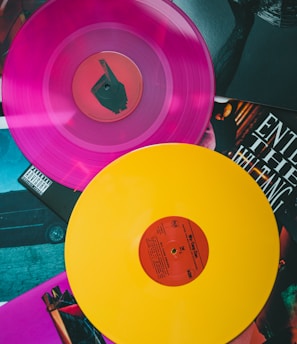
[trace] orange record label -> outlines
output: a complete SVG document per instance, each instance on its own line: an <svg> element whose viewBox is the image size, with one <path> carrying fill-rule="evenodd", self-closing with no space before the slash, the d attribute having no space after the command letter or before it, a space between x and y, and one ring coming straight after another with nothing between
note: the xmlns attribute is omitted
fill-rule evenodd
<svg viewBox="0 0 297 344"><path fill-rule="evenodd" d="M189 219L183 217L173 216L169 216L160 219L150 225L144 233L140 242L139 253L141 263L143 268L148 275L157 282L169 286L177 286L186 284L197 278L205 268L207 262L209 251L207 239L205 235L198 225Z"/></svg>

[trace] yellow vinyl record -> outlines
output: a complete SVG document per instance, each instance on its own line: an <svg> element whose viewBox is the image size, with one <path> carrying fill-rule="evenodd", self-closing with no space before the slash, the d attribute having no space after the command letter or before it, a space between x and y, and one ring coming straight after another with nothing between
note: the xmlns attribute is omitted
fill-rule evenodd
<svg viewBox="0 0 297 344"><path fill-rule="evenodd" d="M254 320L269 296L275 280L279 258L279 237L274 215L267 199L261 189L249 175L227 157L202 147L190 144L169 143L150 146L135 150L115 160L101 171L84 190L75 207L71 216L66 236L65 255L66 270L73 293L84 314L107 337L117 344L161 344L226 343L236 337Z"/></svg>

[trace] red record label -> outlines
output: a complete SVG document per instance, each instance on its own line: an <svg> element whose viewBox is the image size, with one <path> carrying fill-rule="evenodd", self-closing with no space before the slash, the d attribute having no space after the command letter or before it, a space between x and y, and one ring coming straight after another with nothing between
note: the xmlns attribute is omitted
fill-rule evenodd
<svg viewBox="0 0 297 344"><path fill-rule="evenodd" d="M205 268L208 258L209 251L207 239L205 235L198 225L189 219L175 216L169 216L158 220L148 227L141 239L139 251L140 260L144 270L153 280L167 286L177 286L189 283L197 278Z"/></svg>
<svg viewBox="0 0 297 344"><path fill-rule="evenodd" d="M126 56L117 52L105 51L90 56L81 63L75 72L72 84L72 91L75 102L79 109L87 116L98 121L107 122L113 122L124 118L133 112L141 98L143 87L141 72L133 61Z"/></svg>

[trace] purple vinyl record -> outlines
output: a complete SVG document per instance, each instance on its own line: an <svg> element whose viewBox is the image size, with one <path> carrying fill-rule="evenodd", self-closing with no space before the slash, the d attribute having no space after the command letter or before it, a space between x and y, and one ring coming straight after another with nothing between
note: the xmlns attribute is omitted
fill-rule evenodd
<svg viewBox="0 0 297 344"><path fill-rule="evenodd" d="M90 0L82 1L54 0L48 2L36 11L17 34L6 59L3 75L3 106L8 125L16 142L28 160L53 180L73 189L82 190L99 171L116 158L134 149L153 144L172 142L195 143L199 142L208 124L212 110L215 90L213 66L207 46L199 31L189 18L171 1L161 0Z"/></svg>

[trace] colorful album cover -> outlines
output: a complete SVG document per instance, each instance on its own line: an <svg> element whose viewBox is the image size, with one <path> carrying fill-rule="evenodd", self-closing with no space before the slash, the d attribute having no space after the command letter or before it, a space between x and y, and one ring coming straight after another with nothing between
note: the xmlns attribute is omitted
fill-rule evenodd
<svg viewBox="0 0 297 344"><path fill-rule="evenodd" d="M209 1L199 0L192 1L181 0L172 1L181 8L194 22L204 38L207 44L214 63L216 78L216 95L275 106L297 110L297 95L296 90L297 68L297 14L297 2L293 0L216 0Z"/></svg>
<svg viewBox="0 0 297 344"><path fill-rule="evenodd" d="M217 96L214 106L211 123L213 129L215 150L227 156L249 173L259 185L269 201L277 220L279 229L285 226L297 243L297 112L233 99L219 98Z"/></svg>
<svg viewBox="0 0 297 344"><path fill-rule="evenodd" d="M1 170L0 191L0 302L9 301L64 270L64 242L67 224L48 207L18 182L18 177L30 164L17 147L9 131L4 117L0 117L0 166Z"/></svg>
<svg viewBox="0 0 297 344"><path fill-rule="evenodd" d="M43 283L0 307L0 320L1 324L0 339L0 343L40 344L38 343L50 344L54 343L73 344L85 344L89 343L100 344L111 344L112 342L101 334L89 321L84 315L78 305L73 295L67 280L66 273L61 273L56 276Z"/></svg>
<svg viewBox="0 0 297 344"><path fill-rule="evenodd" d="M258 184L268 199L275 214L280 236L280 258L278 274L271 294L266 304L251 326L240 336L236 339L235 343L242 344L289 344L297 342L297 333L296 329L297 321L297 187L297 112L238 100L217 97L215 102L210 126L212 134L209 138L215 150L227 156L244 169ZM232 211L232 204L229 210Z"/></svg>

